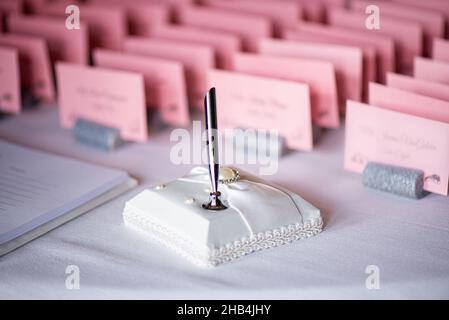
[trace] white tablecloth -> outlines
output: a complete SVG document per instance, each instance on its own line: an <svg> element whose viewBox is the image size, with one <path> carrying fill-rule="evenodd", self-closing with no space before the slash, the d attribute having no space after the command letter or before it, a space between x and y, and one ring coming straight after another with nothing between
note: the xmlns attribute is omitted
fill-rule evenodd
<svg viewBox="0 0 449 320"><path fill-rule="evenodd" d="M153 133L146 144L130 144L109 154L75 143L70 131L59 128L57 110L50 108L26 112L0 121L0 138L54 153L126 170L141 180L139 187L108 203L60 227L0 259L0 298L74 298L189 298L242 298L247 299L274 298L449 298L449 198L432 194L421 200L410 200L366 189L361 184L361 176L343 170L343 129L326 132L311 153L295 152L281 158L279 172L271 180L296 192L322 210L325 223L325 230L318 236L274 249L256 253L230 264L211 269L199 269L162 247L143 238L123 225L121 214L125 201L147 186L173 179L185 173L191 166L174 166L169 159L169 130ZM80 271L80 290L66 289L67 265L77 265ZM368 275L364 272L369 264L379 267L380 288L368 290L365 284ZM256 168L245 167L249 171L256 172Z"/></svg>

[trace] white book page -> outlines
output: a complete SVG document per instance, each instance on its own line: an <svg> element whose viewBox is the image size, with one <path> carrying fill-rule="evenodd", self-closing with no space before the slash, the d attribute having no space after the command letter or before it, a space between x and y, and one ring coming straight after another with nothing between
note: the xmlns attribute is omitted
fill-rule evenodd
<svg viewBox="0 0 449 320"><path fill-rule="evenodd" d="M7 242L93 199L125 182L129 177L126 172L107 168L62 157L0 141L0 244Z"/></svg>

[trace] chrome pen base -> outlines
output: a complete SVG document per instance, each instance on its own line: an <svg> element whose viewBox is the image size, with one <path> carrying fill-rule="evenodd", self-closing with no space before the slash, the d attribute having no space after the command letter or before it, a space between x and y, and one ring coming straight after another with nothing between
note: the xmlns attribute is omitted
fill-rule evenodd
<svg viewBox="0 0 449 320"><path fill-rule="evenodd" d="M223 204L219 198L221 194L218 190L217 192L214 192L210 193L210 199L209 203L203 204L202 207L203 209L212 210L216 211L221 210L227 209L227 207Z"/></svg>

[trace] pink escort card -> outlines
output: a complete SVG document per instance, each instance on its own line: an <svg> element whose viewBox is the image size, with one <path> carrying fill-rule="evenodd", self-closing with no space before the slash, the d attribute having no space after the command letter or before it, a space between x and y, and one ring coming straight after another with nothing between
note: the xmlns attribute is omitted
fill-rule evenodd
<svg viewBox="0 0 449 320"><path fill-rule="evenodd" d="M143 142L147 140L148 135L146 113L143 75L136 73L81 66L76 64L58 63L56 67L58 89L59 93L59 102L60 120L63 127L71 129L77 119L81 118L119 129L122 137L127 140Z"/></svg>
<svg viewBox="0 0 449 320"><path fill-rule="evenodd" d="M288 148L299 150L311 150L313 146L312 135L311 110L308 86L294 82L263 77L254 76L225 71L211 69L208 73L209 87L217 87L217 100L219 104L218 120L220 128L227 129L244 128L272 130L276 130L280 136L285 137Z"/></svg>
<svg viewBox="0 0 449 320"><path fill-rule="evenodd" d="M296 3L300 4L303 14L302 18L306 21L320 23L324 23L325 21L325 16L326 10L324 4L320 2L313 0L312 1L308 0L295 0Z"/></svg>
<svg viewBox="0 0 449 320"><path fill-rule="evenodd" d="M333 26L329 26L321 24L301 22L295 30L285 30L284 37L288 39L294 39L295 34L298 32L307 32L307 34L323 37L327 37L327 39L332 39L332 41L352 46L371 47L375 49L376 59L376 64L377 68L376 73L378 76L376 80L385 83L386 72L392 72L396 70L394 41L390 37L377 34L371 34L367 38L367 32L354 29Z"/></svg>
<svg viewBox="0 0 449 320"><path fill-rule="evenodd" d="M416 56L414 66L414 76L420 79L449 84L449 62L444 62L423 58Z"/></svg>
<svg viewBox="0 0 449 320"><path fill-rule="evenodd" d="M11 113L19 113L21 108L20 74L19 65L19 54L17 49L4 47L0 47L0 111Z"/></svg>
<svg viewBox="0 0 449 320"><path fill-rule="evenodd" d="M340 122L339 115L336 78L334 68L332 64L327 62L312 60L293 58L260 55L247 53L239 53L234 56L234 71L241 72L261 76L269 77L298 82L309 85L310 89L310 97L312 109L312 116L314 123L320 126L332 128L337 128Z"/></svg>
<svg viewBox="0 0 449 320"><path fill-rule="evenodd" d="M302 16L302 11L300 6L296 2L292 2L273 0L256 1L248 0L233 1L211 0L203 0L203 2L210 6L217 8L232 10L239 12L263 16L271 20L274 27L274 33L279 36L284 28L288 28L295 27Z"/></svg>
<svg viewBox="0 0 449 320"><path fill-rule="evenodd" d="M89 35L91 47L99 47L117 50L121 48L121 44L127 33L126 18L124 9L116 6L86 5L78 5L80 12L80 19L88 25L89 29ZM54 4L50 5L42 6L39 11L39 14L45 14L51 16L65 18L68 16L66 12L67 4Z"/></svg>
<svg viewBox="0 0 449 320"><path fill-rule="evenodd" d="M146 96L146 101L149 107L157 107L161 115L162 120L171 125L185 127L189 125L189 114L185 83L184 70L182 64L178 62L118 52L100 49L96 49L93 53L94 64L100 67L140 73L144 77Z"/></svg>
<svg viewBox="0 0 449 320"><path fill-rule="evenodd" d="M376 59L376 53L375 49L371 45L367 44L356 43L352 41L343 40L336 38L332 36L322 35L302 30L294 31L289 31L285 32L284 38L290 40L299 41L305 43L312 43L333 44L359 48L362 50L363 58L363 68L362 72L363 76L363 88L362 95L364 101L368 95L368 82L377 80Z"/></svg>
<svg viewBox="0 0 449 320"><path fill-rule="evenodd" d="M145 0L135 0L131 1L121 0L91 0L88 2L98 5L118 7L124 9L127 20L129 33L133 35L144 36L148 36L152 35L154 29L169 22L170 18L170 11L168 6L162 3L154 2L149 2Z"/></svg>
<svg viewBox="0 0 449 320"><path fill-rule="evenodd" d="M425 190L443 195L448 195L449 164L449 123L436 121L410 115L351 101L348 101L346 120L344 164L345 169L361 173L368 162L373 161L410 168L423 170L425 178L424 185Z"/></svg>
<svg viewBox="0 0 449 320"><path fill-rule="evenodd" d="M327 44L322 44L304 43L284 40L264 39L260 41L259 50L262 54L266 54L317 60L331 62L335 68L337 76L337 82L340 105L342 111L344 110L346 99L360 101L362 92L362 51L358 48Z"/></svg>
<svg viewBox="0 0 449 320"><path fill-rule="evenodd" d="M23 16L13 15L8 20L8 30L13 33L42 37L47 43L52 62L63 61L81 64L87 64L88 60L88 30L87 26L81 22L80 29L68 30L65 26L65 19L36 16Z"/></svg>
<svg viewBox="0 0 449 320"><path fill-rule="evenodd" d="M328 11L328 22L332 25L352 28L366 32L367 37L378 34L390 36L396 42L398 51L397 53L400 58L397 62L399 71L409 74L412 74L413 61L414 57L421 55L423 44L423 32L421 26L417 23L411 22L407 20L385 16L381 15L381 25L380 29L368 30L365 25L367 15L363 13L336 8L334 8Z"/></svg>
<svg viewBox="0 0 449 320"><path fill-rule="evenodd" d="M449 22L449 7L447 1L448 0L424 0L426 1L420 0L394 0L394 3L395 2L413 7L420 9L430 10L444 14L444 15L446 19L446 24L448 20ZM447 38L449 34L445 34Z"/></svg>
<svg viewBox="0 0 449 320"><path fill-rule="evenodd" d="M424 53L431 56L432 48L432 39L438 37L444 37L445 25L445 20L444 15L438 12L391 2L366 0L354 0L350 2L351 8L363 13L368 5L375 5L379 7L382 17L384 16L394 18L398 18L418 23L422 28L424 36Z"/></svg>
<svg viewBox="0 0 449 320"><path fill-rule="evenodd" d="M408 76L398 74L388 73L387 76L387 86L393 88L399 89L423 95L442 100L449 101L449 85L442 84L430 81L415 78Z"/></svg>
<svg viewBox="0 0 449 320"><path fill-rule="evenodd" d="M187 87L190 103L196 107L202 108L204 95L207 90L207 84L206 73L209 68L215 67L214 56L213 49L209 46L188 43L171 40L154 39L154 38L149 39L141 37L131 37L126 39L123 45L124 51L132 53L146 55L153 57L167 59L181 62L184 66L187 78Z"/></svg>
<svg viewBox="0 0 449 320"><path fill-rule="evenodd" d="M239 37L231 33L213 30L204 30L204 28L193 27L181 25L165 25L159 27L154 30L153 35L158 38L201 44L210 46L214 49L216 58L217 66L224 69L228 69L232 68L232 57L234 53L241 50L241 42Z"/></svg>
<svg viewBox="0 0 449 320"><path fill-rule="evenodd" d="M21 83L30 89L34 96L41 99L46 102L53 102L55 99L55 93L53 79L53 75L46 43L42 38L12 34L0 34L0 46L12 47L17 49L19 53L20 67L21 75L20 73Z"/></svg>
<svg viewBox="0 0 449 320"><path fill-rule="evenodd" d="M258 43L261 38L272 36L272 26L270 21L266 18L249 14L239 13L227 10L215 8L186 6L179 10L179 20L182 24L230 32L240 36L243 42L243 48L248 51L256 52Z"/></svg>
<svg viewBox="0 0 449 320"><path fill-rule="evenodd" d="M369 89L370 93L369 98L369 104L375 105L379 107L430 119L449 123L449 102L433 98L426 96L403 90L392 88L379 84L371 83Z"/></svg>
<svg viewBox="0 0 449 320"><path fill-rule="evenodd" d="M432 54L433 59L441 61L448 62L449 64L449 40L439 39L440 38L436 38L434 39L433 40L433 56Z"/></svg>
<svg viewBox="0 0 449 320"><path fill-rule="evenodd" d="M0 13L5 14L3 15L7 16L11 14L17 14L23 12L24 6L24 1L20 0L2 0L0 3Z"/></svg>

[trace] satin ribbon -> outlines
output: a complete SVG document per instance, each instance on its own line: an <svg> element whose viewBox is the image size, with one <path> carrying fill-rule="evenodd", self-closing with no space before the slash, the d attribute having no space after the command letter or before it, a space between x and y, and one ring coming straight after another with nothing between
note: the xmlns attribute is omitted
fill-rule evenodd
<svg viewBox="0 0 449 320"><path fill-rule="evenodd" d="M288 192L274 186L241 178L241 179L230 184L219 184L219 189L226 198L221 198L227 200L227 205L234 209L238 213L245 224L249 232L252 234L271 229L275 226L279 226L279 223L284 224L287 220L289 223L302 222L302 215L297 204ZM210 185L209 173L206 167L196 167L186 176L177 180L195 183L200 183L206 185Z"/></svg>

